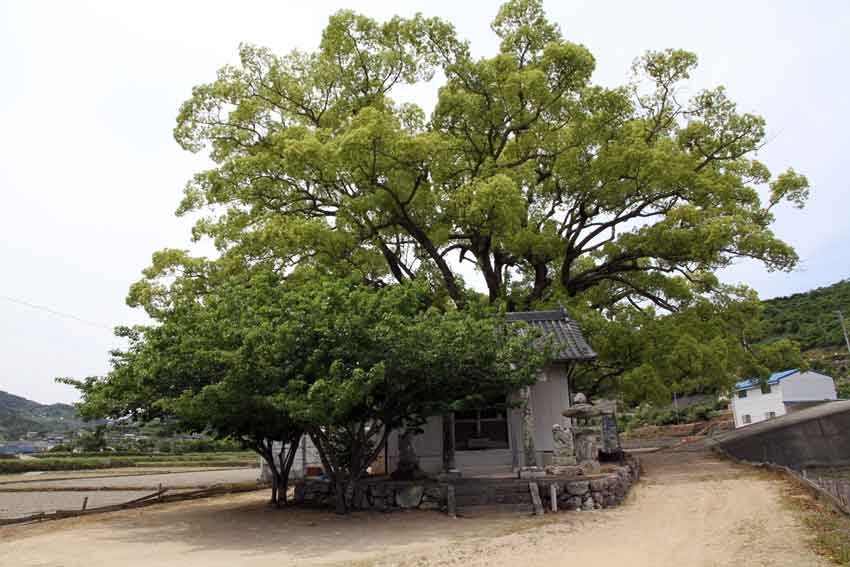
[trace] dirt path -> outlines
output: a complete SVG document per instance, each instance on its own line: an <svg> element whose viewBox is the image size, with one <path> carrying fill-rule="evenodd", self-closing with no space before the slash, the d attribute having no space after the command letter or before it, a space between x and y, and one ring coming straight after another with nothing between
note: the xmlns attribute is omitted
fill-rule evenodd
<svg viewBox="0 0 850 567"><path fill-rule="evenodd" d="M255 493L13 529L0 529L0 564L27 567L51 565L72 566L248 566L356 565L374 567L387 565L489 567L521 565L548 566L565 565L634 567L653 566L824 566L829 564L807 550L804 531L781 500L781 484L699 452L664 453L643 456L647 473L623 507L612 510L551 515L539 519L500 514L452 520L439 513L356 514L353 518L339 518L324 511L304 510L271 511L264 507L265 493Z"/></svg>

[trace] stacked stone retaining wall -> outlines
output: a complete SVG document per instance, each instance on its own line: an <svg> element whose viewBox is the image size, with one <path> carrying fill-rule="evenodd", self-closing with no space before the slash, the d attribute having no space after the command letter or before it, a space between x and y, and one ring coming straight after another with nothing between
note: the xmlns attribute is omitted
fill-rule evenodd
<svg viewBox="0 0 850 567"><path fill-rule="evenodd" d="M443 482L435 480L405 481L394 481L386 478L366 479L358 487L357 496L349 495L360 502L357 508L381 510L404 509L424 509L450 511L452 507L461 512L464 508L480 506L508 506L522 511L533 510L532 483L537 489L544 509L552 510L551 486L555 486L558 510L589 510L607 508L622 503L631 487L640 477L640 466L638 460L630 457L621 465L606 467L606 471L595 475L571 477L546 476L532 481L513 478L461 478ZM327 507L334 506L333 486L326 480L306 479L295 484L295 501L301 505ZM449 504L450 486L454 505Z"/></svg>

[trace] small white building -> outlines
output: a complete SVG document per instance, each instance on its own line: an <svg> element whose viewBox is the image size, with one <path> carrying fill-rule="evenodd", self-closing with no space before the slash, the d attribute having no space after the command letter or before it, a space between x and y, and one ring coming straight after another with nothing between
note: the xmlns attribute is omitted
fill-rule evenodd
<svg viewBox="0 0 850 567"><path fill-rule="evenodd" d="M443 471L454 471L466 476L506 476L514 474L522 467L547 465L551 461L554 445L552 425L569 423L569 419L562 416L562 411L570 407L572 398L570 379L577 364L594 359L596 354L586 341L577 325L562 309L547 311L513 312L506 315L508 322L521 322L538 329L552 340L556 352L552 360L541 371L536 383L523 392L514 392L504 401L521 402L517 404L504 404L480 410L430 417L412 441L421 468L426 474L435 475ZM321 467L318 454L309 438L305 437L290 474L290 478L302 478L308 469ZM390 472L395 471L399 460L398 431L392 431L376 466L379 470ZM262 462L264 479L268 474ZM532 451L535 462L528 462Z"/></svg>
<svg viewBox="0 0 850 567"><path fill-rule="evenodd" d="M838 399L834 382L831 377L812 371L801 372L799 368L773 373L764 384L755 378L739 382L733 388L731 403L736 428L742 427L781 416L806 407Z"/></svg>

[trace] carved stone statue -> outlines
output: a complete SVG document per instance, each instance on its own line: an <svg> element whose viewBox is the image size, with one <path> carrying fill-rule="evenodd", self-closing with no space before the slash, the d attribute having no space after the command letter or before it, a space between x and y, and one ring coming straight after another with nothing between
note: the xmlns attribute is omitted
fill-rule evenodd
<svg viewBox="0 0 850 567"><path fill-rule="evenodd" d="M554 424L552 430L554 445L552 464L556 466L576 465L575 443L573 433L570 427L559 424Z"/></svg>

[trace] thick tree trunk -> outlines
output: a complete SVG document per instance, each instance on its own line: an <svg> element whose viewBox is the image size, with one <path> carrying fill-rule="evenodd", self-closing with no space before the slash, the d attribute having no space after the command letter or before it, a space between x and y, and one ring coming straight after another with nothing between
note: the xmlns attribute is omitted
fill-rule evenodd
<svg viewBox="0 0 850 567"><path fill-rule="evenodd" d="M450 413L442 416L443 428L443 467L445 473L456 469L455 454L455 443L454 420L454 414Z"/></svg>
<svg viewBox="0 0 850 567"><path fill-rule="evenodd" d="M273 450L273 441L263 439L254 442L254 448L265 461L268 466L271 473L272 479L271 496L270 503L276 506L280 505L278 504L279 489L280 473L275 460L275 456Z"/></svg>
<svg viewBox="0 0 850 567"><path fill-rule="evenodd" d="M529 298L529 302L533 304L533 303L542 299L546 290L551 282L548 277L548 269L545 263L534 264L535 277L534 280L534 286ZM530 304L529 309L534 308Z"/></svg>
<svg viewBox="0 0 850 567"><path fill-rule="evenodd" d="M369 465L373 462L386 442L388 430L385 426L373 451L367 451L368 442L375 432L366 433L365 424L355 424L351 437L350 456L350 469L341 471L340 462L329 450L330 445L327 434L318 429L312 429L310 433L322 461L326 473L330 479L334 490L336 502L336 514L347 514L359 503L353 496L354 489Z"/></svg>
<svg viewBox="0 0 850 567"><path fill-rule="evenodd" d="M414 448L413 443L414 432L406 429L398 437L398 448L399 460L395 471L392 472L392 477L397 480L413 480L421 476L422 472L419 465L419 461Z"/></svg>
<svg viewBox="0 0 850 567"><path fill-rule="evenodd" d="M466 298L463 291L459 285L454 273L446 260L425 232L411 220L408 218L401 224L422 247L431 259L436 265L440 272L447 291L459 310L464 310Z"/></svg>
<svg viewBox="0 0 850 567"><path fill-rule="evenodd" d="M319 454L325 473L333 486L336 505L335 509L336 513L342 515L347 514L347 506L345 500L345 483L337 462L328 451L327 435L322 432L320 428L310 428L310 436Z"/></svg>
<svg viewBox="0 0 850 567"><path fill-rule="evenodd" d="M284 457L284 450L282 447L280 455L280 475L279 490L282 497L282 502L285 507L288 503L288 483L289 477L303 434L300 432L291 434L289 439L288 448Z"/></svg>
<svg viewBox="0 0 850 567"><path fill-rule="evenodd" d="M278 487L279 483L279 475L274 471L272 471L272 481L271 498L270 503L276 507L280 507L279 498L279 491Z"/></svg>
<svg viewBox="0 0 850 567"><path fill-rule="evenodd" d="M340 515L344 515L348 513L349 509L346 500L346 492L347 484L340 476L336 475L337 477L334 483L334 488L336 500L336 505L335 512Z"/></svg>

